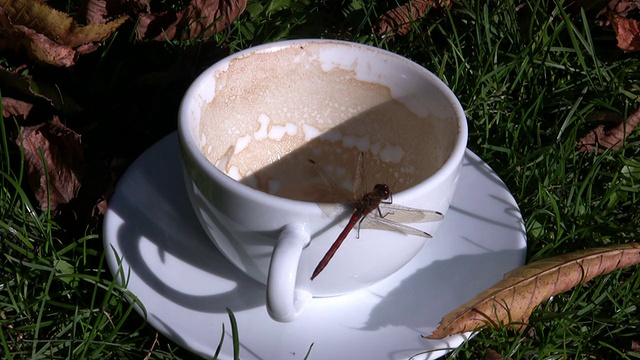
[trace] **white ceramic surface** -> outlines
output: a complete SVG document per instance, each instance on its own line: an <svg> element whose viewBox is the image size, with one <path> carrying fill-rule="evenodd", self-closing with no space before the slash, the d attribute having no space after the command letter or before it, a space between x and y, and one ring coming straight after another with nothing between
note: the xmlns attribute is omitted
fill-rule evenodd
<svg viewBox="0 0 640 360"><path fill-rule="evenodd" d="M282 321L293 321L310 297L340 295L364 288L392 274L412 259L424 246L431 247L425 238L394 231L363 229L359 240L346 241L319 276L311 281L313 270L346 225L348 217L328 216L312 201L296 201L259 191L231 178L224 171L248 174L283 190L301 188L309 191L312 177L303 175L308 158L325 162L328 171L339 168L333 175L355 173L356 155L361 152L368 154L366 181L380 181L392 186L394 204L446 213L454 193L467 142L467 124L464 112L457 98L440 79L423 67L399 55L371 46L343 41L319 39L302 39L269 43L235 53L210 66L197 77L184 95L178 117L178 131L186 172L187 193L203 228L222 253L243 272L267 285L267 306L273 318ZM420 230L437 236L438 221L410 225ZM211 163L223 163L222 170ZM375 166L383 158L385 165Z"/></svg>
<svg viewBox="0 0 640 360"><path fill-rule="evenodd" d="M458 346L465 339L461 334L438 342L419 337L436 328L443 315L502 278L503 274L523 264L525 260L526 244L523 222L517 204L497 175L481 160L470 151L466 153L458 187L449 211L430 247L426 247L407 265L390 277L368 288L344 296L312 299L298 319L291 323L278 323L268 316L265 304L265 286L240 271L220 253L202 230L190 205L184 189L177 136L172 134L149 149L125 173L111 199L104 223L104 240L109 266L114 275L124 273L127 287L144 305L149 323L177 343L202 356L211 357L219 341L223 323L226 331L221 359L233 359L231 328L226 308L233 310L237 320L241 345L240 354L241 359L303 359L312 343L310 359L407 359L416 354L427 352L414 359L435 358Z"/></svg>

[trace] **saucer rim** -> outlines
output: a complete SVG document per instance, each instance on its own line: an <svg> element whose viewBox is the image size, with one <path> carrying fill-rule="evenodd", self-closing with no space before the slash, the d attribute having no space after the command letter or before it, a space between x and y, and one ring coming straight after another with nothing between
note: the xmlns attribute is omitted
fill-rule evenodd
<svg viewBox="0 0 640 360"><path fill-rule="evenodd" d="M103 232L103 240L108 264L112 274L117 278L118 276L117 272L120 267L125 265L130 267L125 259L118 259L112 244L115 240L115 236L111 234L113 232L108 225L114 213L108 207L105 217ZM155 316L149 316L150 313L136 305L136 310L143 318L146 321L156 329L175 342L186 349L202 357L209 357L212 355L197 349L197 345L203 344L190 344L187 339L178 338L172 337L170 333L162 330L167 326L160 323L160 319ZM167 142L177 140L176 132L168 135L153 145L148 149L133 162L127 172L123 175L123 179L130 172L142 163L152 158L154 150L158 151L161 146L167 146ZM432 354L437 357L441 356L458 347L464 341L471 337L472 333L465 333L452 336L447 338L445 343L448 349L438 355L439 350ZM517 214L522 221L522 215L513 196L504 183L498 179L509 195L508 201L518 209ZM470 150L467 149L464 156L469 155L475 160L479 162L479 165L474 165L473 168L477 166L486 166L491 169L483 160ZM522 237L515 241L524 242L524 248L518 249L522 254L526 254L526 233L524 230L524 222L522 222ZM125 185L118 184L112 200L117 200L118 188ZM206 348L212 351L214 350L215 343ZM171 174L181 179L182 174ZM163 296L154 292L153 296ZM225 313L221 318L227 318ZM221 354L225 357L230 355ZM524 256L521 262L524 263ZM135 294L135 291L128 290ZM180 151L177 147L175 151ZM429 354L427 358L432 358ZM130 302L134 299L131 297ZM242 338L240 342L242 345Z"/></svg>

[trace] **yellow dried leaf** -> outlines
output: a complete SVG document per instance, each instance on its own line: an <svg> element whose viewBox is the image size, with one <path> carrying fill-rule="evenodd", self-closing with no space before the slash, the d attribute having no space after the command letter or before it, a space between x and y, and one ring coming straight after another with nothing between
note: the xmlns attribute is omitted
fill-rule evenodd
<svg viewBox="0 0 640 360"><path fill-rule="evenodd" d="M126 16L105 24L92 24L85 26L80 26L67 14L58 11L48 6L45 2L29 0L0 0L0 5L4 10L13 24L25 26L34 31L45 36L58 44L67 46L74 48L84 44L105 40L109 36L126 20Z"/></svg>
<svg viewBox="0 0 640 360"><path fill-rule="evenodd" d="M0 0L0 35L6 40L0 43L0 49L8 49L14 51L22 50L35 61L51 65L68 67L74 65L79 55L95 50L98 46L89 46L93 43L102 41L108 38L127 18L122 17L111 22L103 24L92 24L85 26L79 26L71 17L48 6L45 2L29 0Z"/></svg>
<svg viewBox="0 0 640 360"><path fill-rule="evenodd" d="M516 269L508 274L500 281L471 300L444 316L438 328L426 338L441 339L447 336L488 327L498 327L502 325L522 330L527 322L534 308L542 302L553 296L566 291L599 275L640 263L640 243L629 244L585 250L541 260Z"/></svg>

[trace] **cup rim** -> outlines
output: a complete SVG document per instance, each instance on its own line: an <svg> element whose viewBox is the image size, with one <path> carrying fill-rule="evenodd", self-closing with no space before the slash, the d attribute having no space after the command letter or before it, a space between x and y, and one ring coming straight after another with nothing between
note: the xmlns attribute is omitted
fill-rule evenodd
<svg viewBox="0 0 640 360"><path fill-rule="evenodd" d="M234 59L241 58L257 52L276 51L280 49L312 43L333 43L343 46L357 47L364 50L376 52L408 63L431 80L432 84L443 94L453 107L454 115L458 125L458 131L453 148L446 160L435 173L409 188L393 194L395 202L401 203L406 199L410 199L416 196L418 192L424 192L425 188L432 188L443 181L451 174L458 170L466 150L468 135L468 127L464 111L458 99L452 91L440 78L424 67L398 54L374 46L341 40L311 38L307 39L283 40L254 46L229 55L217 61L204 70L190 85L182 98L178 114L178 137L184 152L185 149L197 165L208 177L212 178L224 188L252 201L260 203L268 203L273 206L295 207L299 210L317 208L317 203L280 197L255 189L232 178L219 169L208 160L200 150L191 134L189 123L189 106L195 99L195 95L204 84L216 71L222 69Z"/></svg>

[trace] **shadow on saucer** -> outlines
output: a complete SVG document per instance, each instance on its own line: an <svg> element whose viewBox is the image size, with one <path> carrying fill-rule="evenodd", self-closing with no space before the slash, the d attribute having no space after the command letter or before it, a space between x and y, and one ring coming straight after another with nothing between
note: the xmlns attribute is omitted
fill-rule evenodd
<svg viewBox="0 0 640 360"><path fill-rule="evenodd" d="M496 282L495 271L478 271L488 264L499 264L505 259L519 258L521 250L505 250L501 251L470 255L461 255L445 260L438 260L427 266L419 269L404 280L381 300L372 310L365 326L360 329L373 331L388 326L400 326L412 328L419 332L429 324L438 324L445 314L466 302Z"/></svg>
<svg viewBox="0 0 640 360"><path fill-rule="evenodd" d="M141 156L129 169L118 185L118 190L109 204L109 210L123 221L118 228L115 235L120 252L116 255L123 259L142 281L161 296L181 306L197 311L215 313L225 313L227 307L233 307L234 311L239 311L265 305L265 287L239 270L222 255L203 231L189 202L183 182L180 153L176 132L165 138ZM213 275L217 278L236 285L231 289L218 294L202 295L199 284L188 285L193 287L194 293L185 292L183 285L180 290L168 284L158 273L169 256L187 265ZM157 254L143 253L142 243L151 243ZM159 264L149 260L151 257L160 259ZM185 283L193 280L185 278ZM186 277L190 272L184 271Z"/></svg>
<svg viewBox="0 0 640 360"><path fill-rule="evenodd" d="M436 253L427 253L435 259L407 277L385 295L372 310L363 330L375 330L388 326L405 326L421 332L436 326L445 314L463 304L501 279L505 273L525 263L526 251L526 235L524 223L517 206L508 189L493 170L468 150L463 165L463 172L445 221L439 230L440 234L455 234L455 236L437 236L432 240L438 242L430 250L457 255L444 259ZM472 167L475 171L465 171L465 167ZM460 254L460 247L469 253ZM450 227L454 227L456 231L446 231Z"/></svg>

